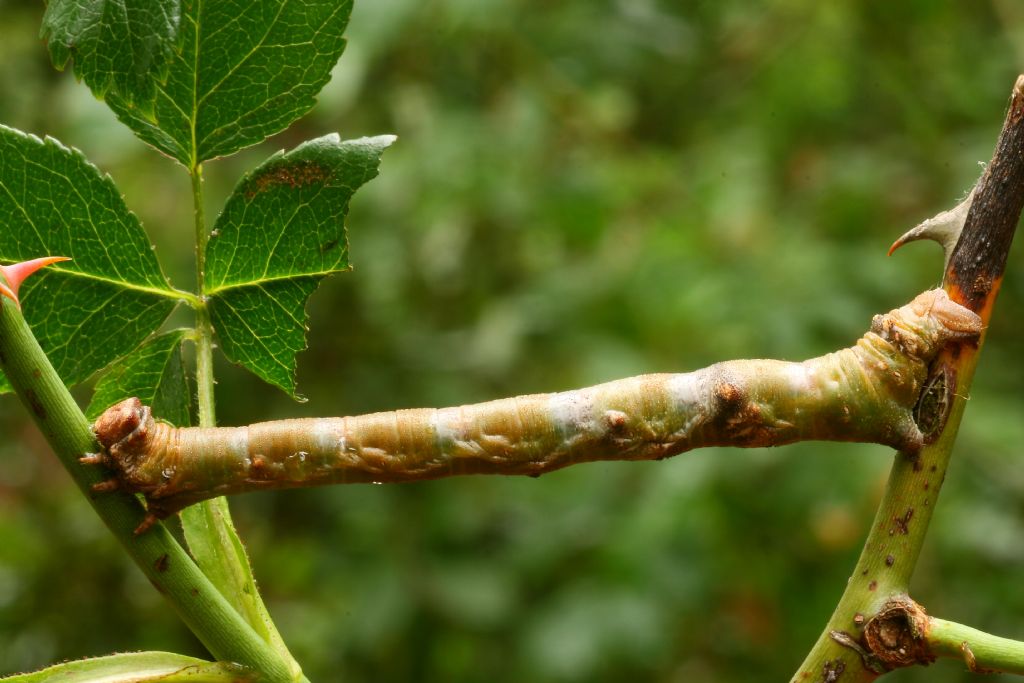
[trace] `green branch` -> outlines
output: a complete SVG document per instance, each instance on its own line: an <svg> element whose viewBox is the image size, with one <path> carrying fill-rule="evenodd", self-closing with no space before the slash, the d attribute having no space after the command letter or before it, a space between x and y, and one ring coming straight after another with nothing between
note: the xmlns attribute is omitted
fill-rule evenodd
<svg viewBox="0 0 1024 683"><path fill-rule="evenodd" d="M1024 675L1024 642L1013 640L992 635L964 625L936 618L930 618L926 638L930 650L935 656L962 659L970 671L978 673L1010 673Z"/></svg>
<svg viewBox="0 0 1024 683"><path fill-rule="evenodd" d="M916 421L925 434L925 446L918 454L898 453L879 507L861 555L837 607L821 635L792 680L871 681L880 673L861 649L861 629L893 601L906 594L948 465L985 335L973 346L954 346L940 353L933 363L917 408ZM1017 78L1002 131L992 159L974 191L974 196L960 238L947 254L948 263L943 286L953 300L980 314L983 324L988 324L1016 225L1024 205L1024 75Z"/></svg>
<svg viewBox="0 0 1024 683"><path fill-rule="evenodd" d="M184 511L181 517L183 531L189 548L197 564L225 598L268 646L287 662L293 680L302 679L301 668L288 649L260 596L246 551L234 527L227 501L222 497L217 497ZM196 347L196 375L199 425L206 427L216 425L213 357L214 333L206 297L206 251L209 237L205 222L201 163L190 169L194 214L196 254L196 278L199 304L196 308L196 325L194 339Z"/></svg>
<svg viewBox="0 0 1024 683"><path fill-rule="evenodd" d="M1024 674L1024 642L994 636L970 627L929 616L922 607L906 595L896 595L887 601L875 616L864 624L863 645L844 635L833 633L832 639L858 652L863 662L874 672L882 673L893 669L915 665L928 665L940 656L962 660L970 671L976 673L1007 673Z"/></svg>
<svg viewBox="0 0 1024 683"><path fill-rule="evenodd" d="M99 449L87 420L42 351L21 314L12 303L3 300L0 304L0 366L33 419L59 458L102 519L150 581L170 602L184 622L217 659L239 663L262 672L267 681L292 681L293 677L289 663L265 643L225 600L166 529L160 524L147 534L136 536L133 532L146 513L136 498L126 493L98 495L91 488L102 479L102 471L79 464L79 457Z"/></svg>

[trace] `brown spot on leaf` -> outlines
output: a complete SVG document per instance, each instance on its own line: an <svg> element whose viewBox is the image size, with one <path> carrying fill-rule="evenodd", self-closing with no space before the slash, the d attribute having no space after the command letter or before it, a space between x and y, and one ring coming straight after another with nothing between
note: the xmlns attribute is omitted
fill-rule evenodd
<svg viewBox="0 0 1024 683"><path fill-rule="evenodd" d="M331 176L330 170L318 163L311 161L299 161L297 162L284 162L261 170L247 181L245 193L247 199L251 199L257 195L278 186L287 186L293 188L298 188L306 185L323 183L329 180Z"/></svg>
<svg viewBox="0 0 1024 683"><path fill-rule="evenodd" d="M875 591L877 588L877 581L873 580L869 583L868 587L869 591Z"/></svg>
<svg viewBox="0 0 1024 683"><path fill-rule="evenodd" d="M154 563L154 567L157 571L161 573L166 572L169 567L169 559L166 553L159 556Z"/></svg>
<svg viewBox="0 0 1024 683"><path fill-rule="evenodd" d="M887 566L891 566L894 564L895 560L894 556L892 554L888 554L885 559L885 563Z"/></svg>

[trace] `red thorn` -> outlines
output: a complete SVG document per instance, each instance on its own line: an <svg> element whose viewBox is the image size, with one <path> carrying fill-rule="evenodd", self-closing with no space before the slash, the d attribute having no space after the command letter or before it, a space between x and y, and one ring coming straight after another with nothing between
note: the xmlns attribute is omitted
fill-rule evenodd
<svg viewBox="0 0 1024 683"><path fill-rule="evenodd" d="M50 256L30 260L6 266L0 266L0 272L7 281L7 287L0 282L0 294L11 298L20 310L20 301L18 297L20 286L29 276L45 266L58 262L70 260L70 258L61 256Z"/></svg>

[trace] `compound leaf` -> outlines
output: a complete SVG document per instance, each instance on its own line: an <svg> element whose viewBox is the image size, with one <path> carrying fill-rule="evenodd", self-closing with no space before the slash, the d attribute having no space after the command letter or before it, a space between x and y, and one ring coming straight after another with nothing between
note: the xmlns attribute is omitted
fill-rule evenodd
<svg viewBox="0 0 1024 683"><path fill-rule="evenodd" d="M105 97L109 91L118 93L124 102L151 111L157 84L164 81L170 60L175 50L181 18L181 0L49 0L42 22L41 37L47 41L52 63L61 70L73 58L75 74L86 83L97 97Z"/></svg>
<svg viewBox="0 0 1024 683"><path fill-rule="evenodd" d="M44 140L0 125L0 257L1 263L14 263L41 256L60 255L73 259L53 266L28 279L20 290L24 313L39 342L65 383L72 386L135 348L163 323L182 295L169 285L138 219L127 208L113 181L85 160L82 154L49 137ZM0 390L10 389L3 379Z"/></svg>
<svg viewBox="0 0 1024 683"><path fill-rule="evenodd" d="M183 4L178 41L180 48L174 51L165 83L157 83L153 107L140 107L115 91L105 99L116 115L142 139L188 167L250 146L281 130L310 109L346 45L343 36L352 7L352 0L223 0L216 2L197 0Z"/></svg>
<svg viewBox="0 0 1024 683"><path fill-rule="evenodd" d="M152 409L154 416L178 426L189 426L191 422L190 411L190 393L182 359L181 344L191 331L179 329L152 337L131 353L113 364L96 384L93 396L86 413L90 420L94 419L108 407L126 398L137 397Z"/></svg>
<svg viewBox="0 0 1024 683"><path fill-rule="evenodd" d="M216 222L206 253L206 289L213 323L225 355L295 397L296 354L305 348L305 303L325 275L349 269L345 219L351 197L358 188L376 175L382 151L395 139L390 135L342 142L336 134L306 142L290 152L275 154L240 181Z"/></svg>
<svg viewBox="0 0 1024 683"><path fill-rule="evenodd" d="M258 680L256 673L237 664L206 661L173 653L153 651L147 652L123 653L62 663L36 672L20 674L0 679L8 683L39 683L58 681L62 683L143 683L148 682L171 683L239 683Z"/></svg>

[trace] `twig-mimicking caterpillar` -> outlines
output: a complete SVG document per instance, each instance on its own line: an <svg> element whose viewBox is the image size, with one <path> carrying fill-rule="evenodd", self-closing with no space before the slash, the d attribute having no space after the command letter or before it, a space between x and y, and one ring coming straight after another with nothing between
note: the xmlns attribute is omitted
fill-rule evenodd
<svg viewBox="0 0 1024 683"><path fill-rule="evenodd" d="M224 428L179 428L157 421L137 399L128 399L107 410L93 426L104 452L82 458L84 463L109 465L116 477L96 487L100 490L122 489L145 494L150 515L140 528L203 499L245 491L338 483L411 481L461 474L539 474L579 462L615 459L659 459L704 446L773 446L804 440L876 442L912 453L920 449L924 438L912 415L934 355L949 342L975 340L981 331L981 319L937 289L922 293L907 305L873 319L871 329L850 348L799 363L770 360L728 360L691 373L645 375L562 393L529 395L452 408L403 410L342 418L295 419Z"/></svg>

